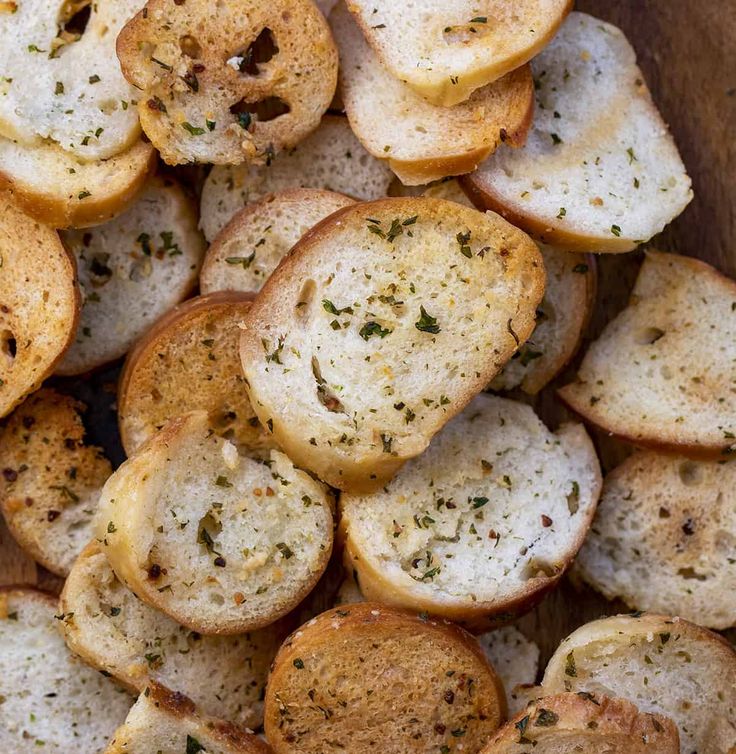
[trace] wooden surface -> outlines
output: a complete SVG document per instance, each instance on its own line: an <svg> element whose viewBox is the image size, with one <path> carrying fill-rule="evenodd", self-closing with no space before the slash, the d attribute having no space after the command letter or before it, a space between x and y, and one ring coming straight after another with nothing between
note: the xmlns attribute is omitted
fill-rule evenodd
<svg viewBox="0 0 736 754"><path fill-rule="evenodd" d="M736 1L724 0L697 3L690 0L580 0L577 7L620 26L636 48L645 77L662 112L675 137L694 184L695 198L686 211L651 245L698 257L715 265L726 274L736 277L736 250L732 241L736 212L736 149L732 131L736 118ZM540 643L544 662L564 636L583 622L622 609L622 605L610 604L586 588L576 589L568 578L558 589L519 623L523 631ZM84 379L58 383L92 405L87 422L92 441L103 446L113 462L121 461L121 452L116 432L110 387L116 377L116 367ZM624 306L641 258L641 253L599 259L599 294L596 312L587 337L593 338L607 321ZM17 548L0 520L0 584L26 583L56 592L61 582L40 569ZM604 468L610 468L629 450L599 435L596 440ZM564 416L551 388L537 402L537 408L551 425ZM564 383L574 367L556 383Z"/></svg>

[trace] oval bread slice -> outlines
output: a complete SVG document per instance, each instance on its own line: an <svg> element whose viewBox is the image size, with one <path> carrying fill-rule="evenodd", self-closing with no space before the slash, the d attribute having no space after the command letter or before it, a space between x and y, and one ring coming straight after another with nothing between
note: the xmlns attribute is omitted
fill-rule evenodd
<svg viewBox="0 0 736 754"><path fill-rule="evenodd" d="M340 746L355 754L373 752L378 744L386 754L400 754L477 751L501 722L506 711L502 686L474 638L453 624L372 603L363 603L332 609L304 625L285 642L275 660L266 691L265 733L276 754L317 754Z"/></svg>

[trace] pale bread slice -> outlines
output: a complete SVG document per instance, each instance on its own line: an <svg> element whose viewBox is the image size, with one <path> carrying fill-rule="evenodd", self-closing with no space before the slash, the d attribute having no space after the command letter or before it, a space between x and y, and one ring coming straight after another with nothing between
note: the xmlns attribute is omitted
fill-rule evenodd
<svg viewBox="0 0 736 754"><path fill-rule="evenodd" d="M692 455L726 458L736 450L736 375L733 346L736 341L736 283L701 261L679 255L648 252L641 268L628 307L613 320L587 351L578 372L577 381L560 389L559 395L571 408L606 431L638 444L660 447Z"/></svg>
<svg viewBox="0 0 736 754"><path fill-rule="evenodd" d="M393 198L348 207L334 214L304 236L267 281L247 314L241 342L241 358L253 409L281 447L300 465L344 491L375 489L388 481L406 460L422 453L435 433L482 389L532 331L535 310L543 294L544 272L537 246L525 235L494 214L484 214L444 200L424 198Z"/></svg>
<svg viewBox="0 0 736 754"><path fill-rule="evenodd" d="M94 229L67 231L60 233L62 241L76 259L83 302L76 338L56 369L57 374L72 375L83 373L123 356L130 348L161 316L187 296L195 284L206 246L197 226L197 210L180 185L170 178L152 178L136 202L120 216Z"/></svg>
<svg viewBox="0 0 736 754"><path fill-rule="evenodd" d="M74 259L63 246L56 231L40 224L18 207L11 192L0 192L0 322L0 418L6 415L30 393L37 389L54 369L73 339L79 317L80 297Z"/></svg>
<svg viewBox="0 0 736 754"><path fill-rule="evenodd" d="M498 79L528 62L548 44L572 7L572 0L477 0L470 4L462 0L422 0L407 4L398 4L389 0L347 0L347 7L354 13L364 35L390 73L434 105L448 107L467 101L477 89Z"/></svg>
<svg viewBox="0 0 736 754"><path fill-rule="evenodd" d="M206 412L196 411L171 421L110 477L103 490L95 529L116 575L145 602L162 610L183 625L204 634L235 634L269 625L295 608L317 583L330 558L333 536L333 500L328 488L296 468L285 455L273 450L266 462L238 454L236 446L212 433Z"/></svg>
<svg viewBox="0 0 736 754"><path fill-rule="evenodd" d="M376 159L365 150L353 133L345 117L327 114L322 119L317 129L293 149L280 153L268 166L262 165L215 166L208 175L202 190L200 224L207 239L210 243L239 210L271 193L275 194L290 188L307 188L324 189L351 196L359 200L373 200L385 196L394 175L384 161Z"/></svg>
<svg viewBox="0 0 736 754"><path fill-rule="evenodd" d="M85 428L80 417L85 408L82 403L49 389L40 389L15 410L0 431L0 508L10 531L21 546L38 562L57 575L66 576L78 554L92 536L93 519L102 487L113 470L101 449L84 443Z"/></svg>
<svg viewBox="0 0 736 754"><path fill-rule="evenodd" d="M170 0L148 0L144 9L125 25L117 39L117 52L124 76L142 92L137 109L143 129L168 164L196 162L223 164L266 162L283 149L293 147L316 128L336 92L338 55L326 19L310 0L221 0L214 14L208 2L181 3Z"/></svg>
<svg viewBox="0 0 736 754"><path fill-rule="evenodd" d="M543 242L573 251L625 252L650 239L683 211L692 198L691 183L675 144L652 99L636 61L635 52L619 29L592 16L572 12L553 41L533 62L537 103L534 122L524 148L515 150L501 148L466 180L478 203L501 214Z"/></svg>
<svg viewBox="0 0 736 754"><path fill-rule="evenodd" d="M200 273L200 291L205 294L220 290L258 291L291 248L309 229L337 210L355 203L353 199L344 195L320 189L305 189L295 188L274 194L248 205L236 214L210 245Z"/></svg>
<svg viewBox="0 0 736 754"><path fill-rule="evenodd" d="M736 744L736 651L722 637L683 619L638 613L633 615L605 618L583 625L563 641L549 662L542 683L546 695L574 691L625 698L634 703L641 711L669 716L679 728L681 754L731 754Z"/></svg>
<svg viewBox="0 0 736 754"><path fill-rule="evenodd" d="M529 67L524 67L510 73L505 77L474 92L468 101L449 108L432 105L384 68L344 4L340 2L330 14L330 21L340 52L340 92L350 124L361 143L375 157L385 160L403 183L412 185L423 184L448 176L471 172L503 142L516 146L523 144L532 119L533 103L533 84Z"/></svg>
<svg viewBox="0 0 736 754"><path fill-rule="evenodd" d="M158 610L141 601L117 579L98 543L93 541L82 552L71 569L60 598L60 624L67 645L89 665L113 677L132 691L141 692L150 682L155 681L190 697L204 713L221 717L251 729L263 723L263 697L268 669L286 632L281 624L276 624L261 630L230 636L203 636L180 625Z"/></svg>
<svg viewBox="0 0 736 754"><path fill-rule="evenodd" d="M56 599L50 595L31 589L0 589L0 689L0 749L9 754L24 754L32 752L55 754L77 750L92 754L104 751L109 738L125 718L133 700L110 680L86 665L68 651L55 625Z"/></svg>
<svg viewBox="0 0 736 754"><path fill-rule="evenodd" d="M372 603L362 603L329 610L303 626L284 643L275 660L267 687L265 707L265 733L276 754L316 754L341 747L355 754L374 752L378 744L386 754L402 754L477 751L503 720L506 704L501 684L474 638L453 624Z"/></svg>

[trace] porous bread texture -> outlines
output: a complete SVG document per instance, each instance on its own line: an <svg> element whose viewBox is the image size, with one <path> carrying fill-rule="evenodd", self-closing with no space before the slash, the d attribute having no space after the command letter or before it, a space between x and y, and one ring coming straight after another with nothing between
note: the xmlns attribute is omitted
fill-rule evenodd
<svg viewBox="0 0 736 754"><path fill-rule="evenodd" d="M576 572L609 599L620 597L633 608L674 614L712 628L723 629L736 625L736 606L730 596L736 593L736 562L733 557L736 540L736 509L733 502L736 485L736 462L701 462L655 452L638 452L607 475L595 519L576 561Z"/></svg>
<svg viewBox="0 0 736 754"><path fill-rule="evenodd" d="M542 683L546 695L567 691L584 692L625 698L636 704L641 711L664 715L671 718L679 728L681 754L730 754L736 744L736 652L723 638L703 628L676 617L637 613L606 618L583 625L563 641L549 662Z"/></svg>
<svg viewBox="0 0 736 754"><path fill-rule="evenodd" d="M67 645L88 664L111 675L132 691L141 692L153 680L192 698L202 712L227 719L239 725L255 728L263 723L263 698L268 670L285 632L278 623L264 629L231 636L203 636L178 624L163 613L141 601L117 579L98 543L94 541L88 545L74 564L64 586L59 605L60 625Z"/></svg>
<svg viewBox="0 0 736 754"><path fill-rule="evenodd" d="M241 343L241 357L251 402L259 418L293 460L337 488L356 491L376 488L387 482L406 460L424 451L432 436L482 389L529 334L544 285L544 271L537 247L526 235L493 214L483 214L449 201L424 198L394 198L346 207L306 234L271 276L247 313Z"/></svg>
<svg viewBox="0 0 736 754"><path fill-rule="evenodd" d="M247 162L267 163L277 152L294 146L316 128L336 89L338 57L327 21L310 0L221 0L215 12L207 2L180 3L174 0L152 0L122 29L117 41L117 52L124 76L142 92L137 106L143 130L168 164L196 162L224 164Z"/></svg>
<svg viewBox="0 0 736 754"><path fill-rule="evenodd" d="M129 353L121 376L118 397L118 419L122 443L129 456L152 436L170 419L195 409L209 411L213 429L252 452L261 452L275 446L272 439L261 426L250 404L245 388L238 355L239 327L250 307L251 297L243 293L229 292L197 297L174 308L155 324Z"/></svg>
<svg viewBox="0 0 736 754"><path fill-rule="evenodd" d="M200 291L205 294L220 290L258 291L283 258L306 231L337 210L355 203L353 199L341 194L319 189L301 189L297 188L266 196L240 210L217 236L208 249L200 276Z"/></svg>
<svg viewBox="0 0 736 754"><path fill-rule="evenodd" d="M502 79L474 92L468 101L449 108L432 105L384 68L344 4L340 2L330 14L330 22L340 50L340 90L350 124L361 143L373 156L385 160L403 183L410 185L425 184L443 177L471 172L504 141L515 146L523 144L531 122L533 107L533 84L529 67L524 67L510 73Z"/></svg>
<svg viewBox="0 0 736 754"><path fill-rule="evenodd" d="M165 612L181 624L204 634L234 634L268 625L292 610L318 581L330 558L333 535L332 497L326 487L294 467L286 456L274 450L266 462L239 455L235 446L210 431L207 414L199 410L173 420L112 475L104 487L95 529L116 576L146 602Z"/></svg>
<svg viewBox="0 0 736 754"><path fill-rule="evenodd" d="M317 754L338 744L356 754L374 751L377 745L388 754L477 751L506 715L503 689L474 638L455 625L372 603L363 603L329 610L300 628L283 645L274 662L266 691L265 733L276 754Z"/></svg>
<svg viewBox="0 0 736 754"><path fill-rule="evenodd" d="M559 390L559 395L568 406L606 431L638 444L664 448L690 455L727 459L736 449L736 374L733 344L736 340L736 283L701 261L679 255L648 252L638 276L628 307L615 318L589 348L581 364L576 381Z"/></svg>
<svg viewBox="0 0 736 754"><path fill-rule="evenodd" d="M92 535L93 519L101 489L113 469L100 448L84 443L85 430L81 418L85 405L49 389L40 389L15 410L0 431L0 508L10 531L18 542L34 559L59 576L66 576L77 555Z"/></svg>
<svg viewBox="0 0 736 754"><path fill-rule="evenodd" d="M329 190L366 201L380 198L386 195L394 175L384 161L376 159L365 150L353 133L345 117L327 114L323 117L317 129L296 146L277 155L268 166L247 164L213 167L206 180L202 190L200 223L206 238L210 243L238 211L247 204L257 201L270 193L275 194L290 188L306 187Z"/></svg>
<svg viewBox="0 0 736 754"><path fill-rule="evenodd" d="M109 158L124 152L133 145L141 134L135 105L138 93L123 77L115 55L115 40L120 29L143 5L143 0L105 0L70 2L62 0L24 0L11 3L11 10L0 13L0 102L0 135L32 149L50 143L86 162ZM73 16L86 6L89 10L89 19L80 35L64 28Z"/></svg>
<svg viewBox="0 0 736 754"><path fill-rule="evenodd" d="M354 570L365 597L461 620L489 617L507 618L527 608L558 581L580 546L592 520L601 485L599 465L590 439L581 425L566 425L553 435L527 405L482 393L436 436L426 452L406 465L383 489L365 495L344 493L340 498L341 531L345 538L345 568Z"/></svg>
<svg viewBox="0 0 736 754"><path fill-rule="evenodd" d="M397 4L391 0L347 0L347 7L355 15L364 35L390 73L434 105L448 107L464 102L479 88L518 68L530 60L547 45L572 7L572 0L476 0L472 4L461 0L421 0L417 2Z"/></svg>
<svg viewBox="0 0 736 754"><path fill-rule="evenodd" d="M61 232L62 242L76 259L83 303L75 340L56 369L57 374L68 375L80 374L123 356L137 339L167 311L186 297L195 284L205 250L205 243L197 227L197 214L192 202L177 182L167 178L153 178L137 200L127 211L113 220L94 229Z"/></svg>
<svg viewBox="0 0 736 754"><path fill-rule="evenodd" d="M0 192L0 417L5 416L30 393L37 389L54 368L73 339L79 315L80 299L74 259L64 248L56 231L40 224L18 207L11 192Z"/></svg>
<svg viewBox="0 0 736 754"><path fill-rule="evenodd" d="M0 590L0 694L3 702L0 706L0 746L4 752L21 754L27 752L55 754L76 749L95 754L104 751L109 738L125 717L133 700L120 688L72 655L64 644L55 624L56 600L51 596L35 590L18 588Z"/></svg>
<svg viewBox="0 0 736 754"><path fill-rule="evenodd" d="M619 29L587 14L572 12L553 41L532 63L536 92L536 107L533 125L523 149L500 149L466 180L478 203L497 211L541 241L573 251L625 252L650 239L683 211L692 198L691 183L674 142L653 101L637 65L634 50Z"/></svg>

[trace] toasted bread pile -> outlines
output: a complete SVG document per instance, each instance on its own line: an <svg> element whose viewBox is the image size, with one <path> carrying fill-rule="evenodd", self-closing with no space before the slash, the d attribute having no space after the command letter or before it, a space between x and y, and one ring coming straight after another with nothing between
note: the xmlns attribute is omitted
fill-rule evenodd
<svg viewBox="0 0 736 754"><path fill-rule="evenodd" d="M559 0L414 0L240 0L25 0L0 6L0 511L16 543L61 583L58 596L19 586L0 590L0 747L3 751L98 754L368 754L733 754L736 750L736 652L717 632L736 627L736 283L693 257L646 249L629 303L611 320L588 329L597 302L597 254L632 252L682 213L692 196L688 174L622 31ZM540 640L528 615L567 576L636 611L580 625L557 649ZM113 395L118 435L102 431L95 384ZM626 461L603 470L595 439L616 437Z"/></svg>

